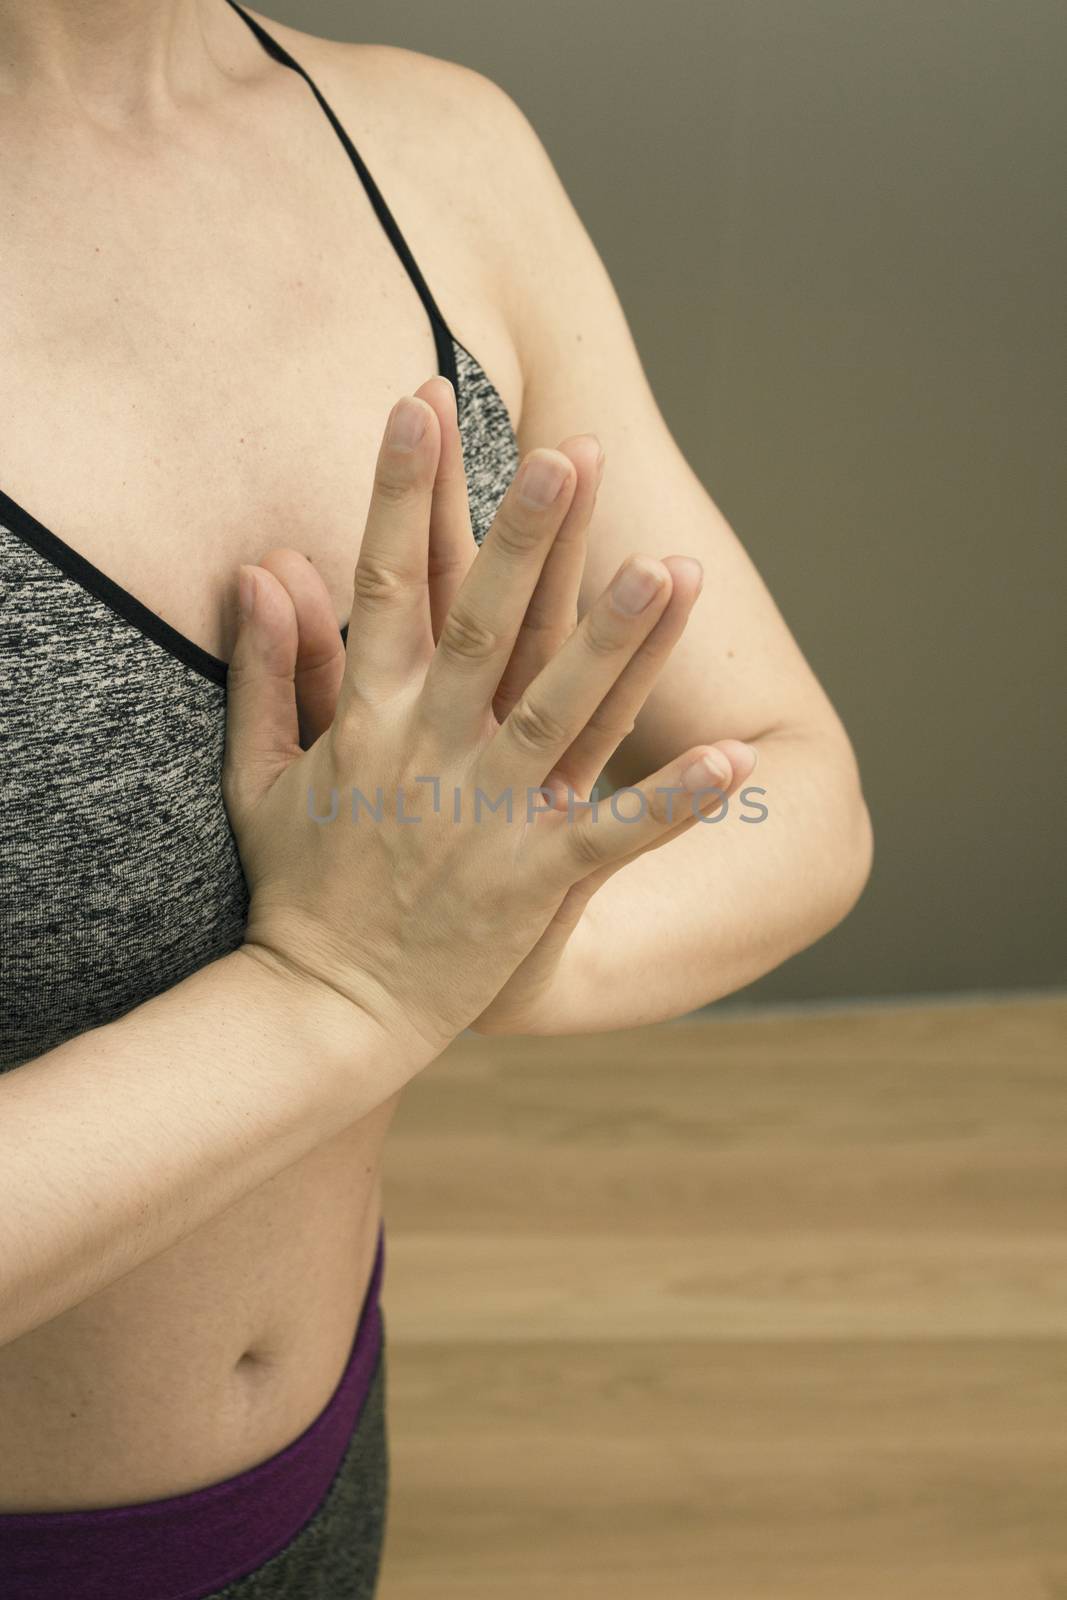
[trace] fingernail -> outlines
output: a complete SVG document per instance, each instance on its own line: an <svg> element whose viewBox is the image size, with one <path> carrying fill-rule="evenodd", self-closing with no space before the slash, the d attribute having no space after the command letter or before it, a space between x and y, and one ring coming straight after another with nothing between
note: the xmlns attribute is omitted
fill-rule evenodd
<svg viewBox="0 0 1067 1600"><path fill-rule="evenodd" d="M663 569L652 569L630 562L616 579L611 591L613 600L618 609L634 616L644 610L663 586Z"/></svg>
<svg viewBox="0 0 1067 1600"><path fill-rule="evenodd" d="M251 618L254 609L256 590L256 579L250 567L242 565L239 569L238 598L238 605L239 621L244 622Z"/></svg>
<svg viewBox="0 0 1067 1600"><path fill-rule="evenodd" d="M428 421L428 407L412 397L404 397L398 402L393 411L387 435L387 442L391 448L408 451L414 449L425 433Z"/></svg>
<svg viewBox="0 0 1067 1600"><path fill-rule="evenodd" d="M554 502L562 488L567 476L567 468L557 461L543 458L535 458L524 467L519 486L520 497L532 504L545 508Z"/></svg>
<svg viewBox="0 0 1067 1600"><path fill-rule="evenodd" d="M681 563L689 568L694 572L697 588L697 594L702 589L704 577L704 571L702 563L694 557L686 557L678 558Z"/></svg>
<svg viewBox="0 0 1067 1600"><path fill-rule="evenodd" d="M753 769L754 771L759 759L759 752L757 748L745 742L739 741L743 744L743 748L751 753L753 761Z"/></svg>
<svg viewBox="0 0 1067 1600"><path fill-rule="evenodd" d="M730 782L731 774L720 757L705 755L686 768L681 775L681 780L685 789L691 792L708 787L724 788Z"/></svg>

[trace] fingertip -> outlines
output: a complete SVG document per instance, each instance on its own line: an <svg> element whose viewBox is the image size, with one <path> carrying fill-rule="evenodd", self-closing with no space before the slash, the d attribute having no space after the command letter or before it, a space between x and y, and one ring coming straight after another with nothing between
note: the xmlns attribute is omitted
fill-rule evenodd
<svg viewBox="0 0 1067 1600"><path fill-rule="evenodd" d="M389 414L384 440L385 448L403 458L421 456L426 449L437 450L440 442L440 419L436 407L425 394L405 394L397 401Z"/></svg>
<svg viewBox="0 0 1067 1600"><path fill-rule="evenodd" d="M683 761L681 775L682 786L688 791L696 792L709 788L725 793L734 781L734 772L728 757L720 750L714 747L707 747L692 754Z"/></svg>
<svg viewBox="0 0 1067 1600"><path fill-rule="evenodd" d="M721 750L733 768L736 781L740 782L751 776L757 765L759 758L759 751L755 746L738 739L728 739L721 742L717 749Z"/></svg>
<svg viewBox="0 0 1067 1600"><path fill-rule="evenodd" d="M241 564L238 569L239 609L240 620L234 652L241 661L249 651L271 671L288 671L291 658L295 660L298 642L297 617L290 594L278 577L266 568L253 564ZM249 583L252 587L250 609L246 609L244 594Z"/></svg>
<svg viewBox="0 0 1067 1600"><path fill-rule="evenodd" d="M293 558L303 563L310 565L314 564L311 556L290 546L277 546L271 548L260 560L258 564L269 569L272 562L286 562Z"/></svg>
<svg viewBox="0 0 1067 1600"><path fill-rule="evenodd" d="M666 605L672 593L673 578L669 567L657 558L642 554L629 556L620 568L610 588L611 599L618 610L629 616L635 616L654 606Z"/></svg>
<svg viewBox="0 0 1067 1600"><path fill-rule="evenodd" d="M416 397L424 400L436 408L435 401L439 401L454 415L457 409L457 398L455 389L450 379L443 374L436 374L414 392Z"/></svg>
<svg viewBox="0 0 1067 1600"><path fill-rule="evenodd" d="M665 562L668 566L676 582L681 578L683 587L687 584L693 588L693 600L701 593L704 579L704 569L702 564L696 557L673 555L665 558Z"/></svg>

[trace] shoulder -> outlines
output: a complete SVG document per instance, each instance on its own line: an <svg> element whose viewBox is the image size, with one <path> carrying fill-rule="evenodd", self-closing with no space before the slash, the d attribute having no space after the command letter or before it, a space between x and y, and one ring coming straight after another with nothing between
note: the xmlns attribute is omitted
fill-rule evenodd
<svg viewBox="0 0 1067 1600"><path fill-rule="evenodd" d="M474 203L490 193L497 202L503 197L507 175L514 179L516 161L535 159L541 148L537 134L516 101L495 80L461 63L395 45L355 43L326 39L282 24L245 6L244 10L267 29L313 77L344 123L347 118L362 127L388 135L390 158L416 164L421 171L448 180L453 199L461 183L465 202Z"/></svg>
<svg viewBox="0 0 1067 1600"><path fill-rule="evenodd" d="M495 80L464 64L400 46L336 41L305 33L245 7L311 75L372 166L387 163L391 185L402 184L417 205L434 208L473 245L484 272L496 281L502 313L512 308L514 262L543 248L571 207L541 139L519 103Z"/></svg>

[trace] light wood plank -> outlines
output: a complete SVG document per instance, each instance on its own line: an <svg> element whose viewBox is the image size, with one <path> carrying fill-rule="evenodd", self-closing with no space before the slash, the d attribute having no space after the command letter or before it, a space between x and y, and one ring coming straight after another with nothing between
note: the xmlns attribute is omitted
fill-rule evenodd
<svg viewBox="0 0 1067 1600"><path fill-rule="evenodd" d="M1067 999L1054 998L765 1018L714 1017L582 1040L462 1040L408 1092L397 1119L386 1177L386 1310L393 1486L381 1600L572 1597L576 1600L938 1600L1067 1600Z"/></svg>

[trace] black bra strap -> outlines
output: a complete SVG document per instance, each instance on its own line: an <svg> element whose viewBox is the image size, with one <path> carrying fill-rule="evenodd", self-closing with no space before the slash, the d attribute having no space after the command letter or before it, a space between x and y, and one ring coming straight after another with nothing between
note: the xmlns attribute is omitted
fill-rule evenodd
<svg viewBox="0 0 1067 1600"><path fill-rule="evenodd" d="M272 57L298 73L307 83L347 152L360 178L376 214L407 272L429 316L435 339L439 371L458 388L452 335L404 238L376 183L339 120L307 71L255 20L247 14L235 0L227 0L231 7L246 23Z"/></svg>

